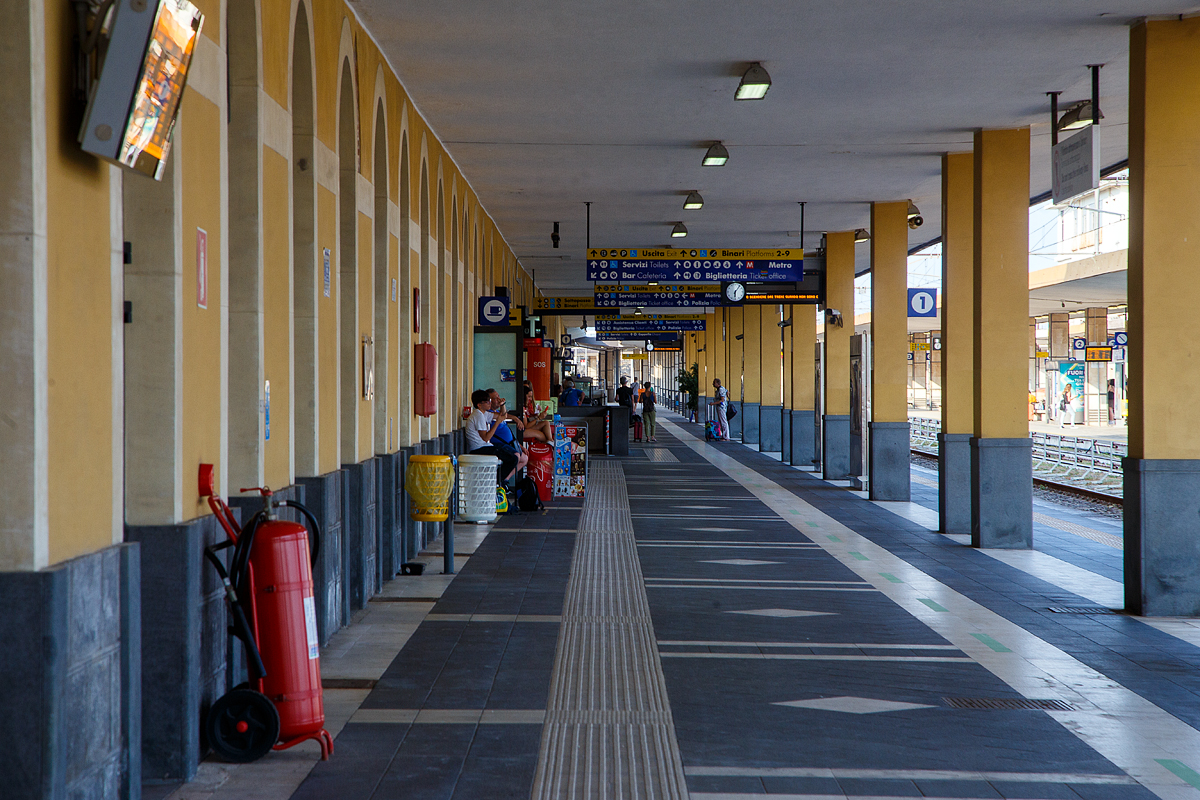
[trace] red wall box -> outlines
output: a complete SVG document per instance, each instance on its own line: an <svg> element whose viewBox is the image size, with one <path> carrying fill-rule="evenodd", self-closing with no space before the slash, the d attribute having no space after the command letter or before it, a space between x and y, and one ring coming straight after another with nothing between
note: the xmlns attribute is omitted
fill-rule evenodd
<svg viewBox="0 0 1200 800"><path fill-rule="evenodd" d="M414 346L414 413L419 416L428 417L433 416L437 411L437 362L438 358L437 353L433 345L429 343L421 343Z"/></svg>

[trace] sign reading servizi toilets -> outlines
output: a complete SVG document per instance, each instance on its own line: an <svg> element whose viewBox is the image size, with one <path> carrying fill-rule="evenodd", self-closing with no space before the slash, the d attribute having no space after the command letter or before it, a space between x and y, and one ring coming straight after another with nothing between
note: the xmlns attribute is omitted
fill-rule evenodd
<svg viewBox="0 0 1200 800"><path fill-rule="evenodd" d="M1099 187L1099 139L1096 125L1090 125L1070 138L1052 147L1053 197L1054 204L1061 204L1079 195Z"/></svg>

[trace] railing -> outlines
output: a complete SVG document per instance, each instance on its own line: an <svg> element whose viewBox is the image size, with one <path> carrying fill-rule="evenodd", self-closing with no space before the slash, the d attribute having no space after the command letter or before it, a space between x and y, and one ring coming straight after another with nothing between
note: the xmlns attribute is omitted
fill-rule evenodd
<svg viewBox="0 0 1200 800"><path fill-rule="evenodd" d="M1042 471L1061 471L1069 473L1077 470L1088 473L1122 474L1122 459L1129 453L1125 442L1035 432L1031 434L1033 460ZM909 417L911 448L921 451L937 453L940 420L917 417Z"/></svg>

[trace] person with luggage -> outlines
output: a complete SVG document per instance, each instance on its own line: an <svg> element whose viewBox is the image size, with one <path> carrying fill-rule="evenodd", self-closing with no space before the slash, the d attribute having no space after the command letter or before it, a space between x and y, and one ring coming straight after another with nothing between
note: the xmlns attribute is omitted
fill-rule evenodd
<svg viewBox="0 0 1200 800"><path fill-rule="evenodd" d="M642 407L642 416L645 433L648 442L658 442L655 435L656 431L656 396L649 381L644 383L644 390L641 397Z"/></svg>
<svg viewBox="0 0 1200 800"><path fill-rule="evenodd" d="M714 408L716 416L716 440L721 442L729 439L729 425L727 416L728 402L728 392L723 386L719 378L714 378L712 384L714 388L714 400L708 404Z"/></svg>

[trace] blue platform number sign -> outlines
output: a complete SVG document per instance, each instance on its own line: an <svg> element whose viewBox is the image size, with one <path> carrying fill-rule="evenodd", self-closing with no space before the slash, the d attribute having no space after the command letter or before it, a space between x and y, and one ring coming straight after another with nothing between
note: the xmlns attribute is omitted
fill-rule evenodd
<svg viewBox="0 0 1200 800"><path fill-rule="evenodd" d="M936 299L937 288L908 288L908 317L937 317Z"/></svg>
<svg viewBox="0 0 1200 800"><path fill-rule="evenodd" d="M479 325L505 326L509 325L509 305L507 297L479 297Z"/></svg>
<svg viewBox="0 0 1200 800"><path fill-rule="evenodd" d="M1074 338L1072 341L1072 350L1085 350L1087 346L1087 340L1084 338Z"/></svg>

